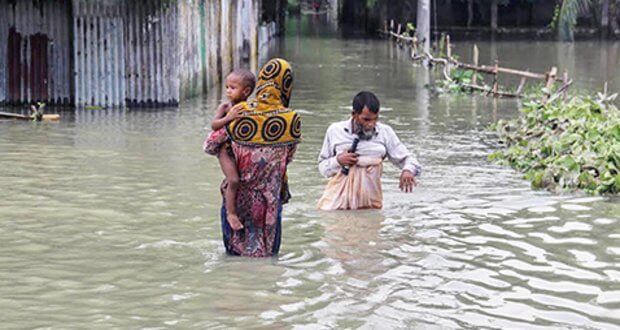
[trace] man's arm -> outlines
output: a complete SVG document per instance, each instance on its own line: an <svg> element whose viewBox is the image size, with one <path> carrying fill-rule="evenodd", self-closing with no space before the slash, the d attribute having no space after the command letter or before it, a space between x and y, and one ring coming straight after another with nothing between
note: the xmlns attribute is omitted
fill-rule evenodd
<svg viewBox="0 0 620 330"><path fill-rule="evenodd" d="M334 148L330 137L330 133L332 130L332 125L327 129L324 140L323 145L318 158L319 164L319 172L325 177L331 177L337 174L341 167L337 160Z"/></svg>
<svg viewBox="0 0 620 330"><path fill-rule="evenodd" d="M409 171L416 177L422 174L422 167L418 161L401 141L391 127L386 127L387 135L387 139L386 146L388 159L397 167L404 171Z"/></svg>
<svg viewBox="0 0 620 330"><path fill-rule="evenodd" d="M391 127L387 129L388 134L386 145L387 153L388 157L391 162L402 170L399 182L399 188L405 192L411 192L413 188L417 184L415 178L421 174L422 168L420 164L399 139Z"/></svg>

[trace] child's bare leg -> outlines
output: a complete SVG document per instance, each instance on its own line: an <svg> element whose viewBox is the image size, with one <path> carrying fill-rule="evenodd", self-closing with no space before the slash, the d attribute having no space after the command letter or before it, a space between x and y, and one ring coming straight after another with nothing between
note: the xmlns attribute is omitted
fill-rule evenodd
<svg viewBox="0 0 620 330"><path fill-rule="evenodd" d="M227 213L227 220L232 229L236 231L244 228L238 216L236 210L236 194L240 183L235 161L234 161L223 147L218 157L221 168L226 178L228 184L225 193L225 201Z"/></svg>

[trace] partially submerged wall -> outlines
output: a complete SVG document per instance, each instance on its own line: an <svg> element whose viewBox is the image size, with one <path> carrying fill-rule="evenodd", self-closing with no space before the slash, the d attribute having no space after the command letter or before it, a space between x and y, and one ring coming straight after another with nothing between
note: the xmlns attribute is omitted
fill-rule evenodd
<svg viewBox="0 0 620 330"><path fill-rule="evenodd" d="M73 103L72 94L72 72L70 31L71 27L69 2L62 0L53 0L37 3L30 1L16 1L0 0L0 103L16 104L44 100L49 103L68 105Z"/></svg>
<svg viewBox="0 0 620 330"><path fill-rule="evenodd" d="M261 0L151 0L133 1L111 0L26 0L22 1L0 0L0 38L8 46L0 48L0 104L21 104L39 101L54 104L109 107L174 105L183 99L202 93L210 86L220 83L223 76L234 68L242 66L257 70L259 48L280 31L278 22L261 23L261 17L265 16ZM284 0L271 0L279 5Z"/></svg>

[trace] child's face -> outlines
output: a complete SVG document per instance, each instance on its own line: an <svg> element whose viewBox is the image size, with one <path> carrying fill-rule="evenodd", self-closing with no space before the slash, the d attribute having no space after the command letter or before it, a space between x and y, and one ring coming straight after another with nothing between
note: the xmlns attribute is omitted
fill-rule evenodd
<svg viewBox="0 0 620 330"><path fill-rule="evenodd" d="M233 103L238 103L246 100L251 93L250 88L245 85L241 78L235 75L228 75L225 82L226 91L226 95L229 101Z"/></svg>

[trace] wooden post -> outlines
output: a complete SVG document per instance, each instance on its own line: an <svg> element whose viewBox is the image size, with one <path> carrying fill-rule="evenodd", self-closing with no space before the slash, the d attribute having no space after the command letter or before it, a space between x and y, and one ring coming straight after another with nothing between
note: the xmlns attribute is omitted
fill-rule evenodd
<svg viewBox="0 0 620 330"><path fill-rule="evenodd" d="M384 22L384 34L387 35L388 35L388 23L386 19Z"/></svg>
<svg viewBox="0 0 620 330"><path fill-rule="evenodd" d="M430 0L417 0L417 26L416 33L417 37L423 44L423 53L425 54L430 52L430 27L431 23L430 14Z"/></svg>
<svg viewBox="0 0 620 330"><path fill-rule="evenodd" d="M494 76L493 85L492 90L494 97L497 97L498 87L498 61L496 58L493 72Z"/></svg>
<svg viewBox="0 0 620 330"><path fill-rule="evenodd" d="M522 77L519 85L515 94L520 96L525 85L527 77Z"/></svg>
<svg viewBox="0 0 620 330"><path fill-rule="evenodd" d="M557 68L554 66L547 75L546 83L545 86L545 90L543 98L543 103L546 103L549 98L551 95L551 88L552 88L556 78L557 72Z"/></svg>
<svg viewBox="0 0 620 330"><path fill-rule="evenodd" d="M453 60L452 56L452 52L451 48L452 48L450 40L450 34L446 35L446 46L445 44L446 50L446 54L447 58L446 69L449 74L451 74L452 65L451 65Z"/></svg>
<svg viewBox="0 0 620 330"><path fill-rule="evenodd" d="M603 38L607 38L609 27L610 15L609 17L610 8L609 4L609 0L602 0L601 3L601 22L600 27L601 31L601 35ZM617 19L617 17L612 17L613 20Z"/></svg>
<svg viewBox="0 0 620 330"><path fill-rule="evenodd" d="M473 56L474 66L478 67L479 59L479 52L478 48L476 44L474 44L473 49ZM475 86L477 83L477 72L474 72L473 79L472 77L472 82Z"/></svg>
<svg viewBox="0 0 620 330"><path fill-rule="evenodd" d="M568 74L568 73L565 69L563 76L563 82L566 83L569 81ZM566 88L563 93L563 97L565 101L566 100L568 96L568 93Z"/></svg>

